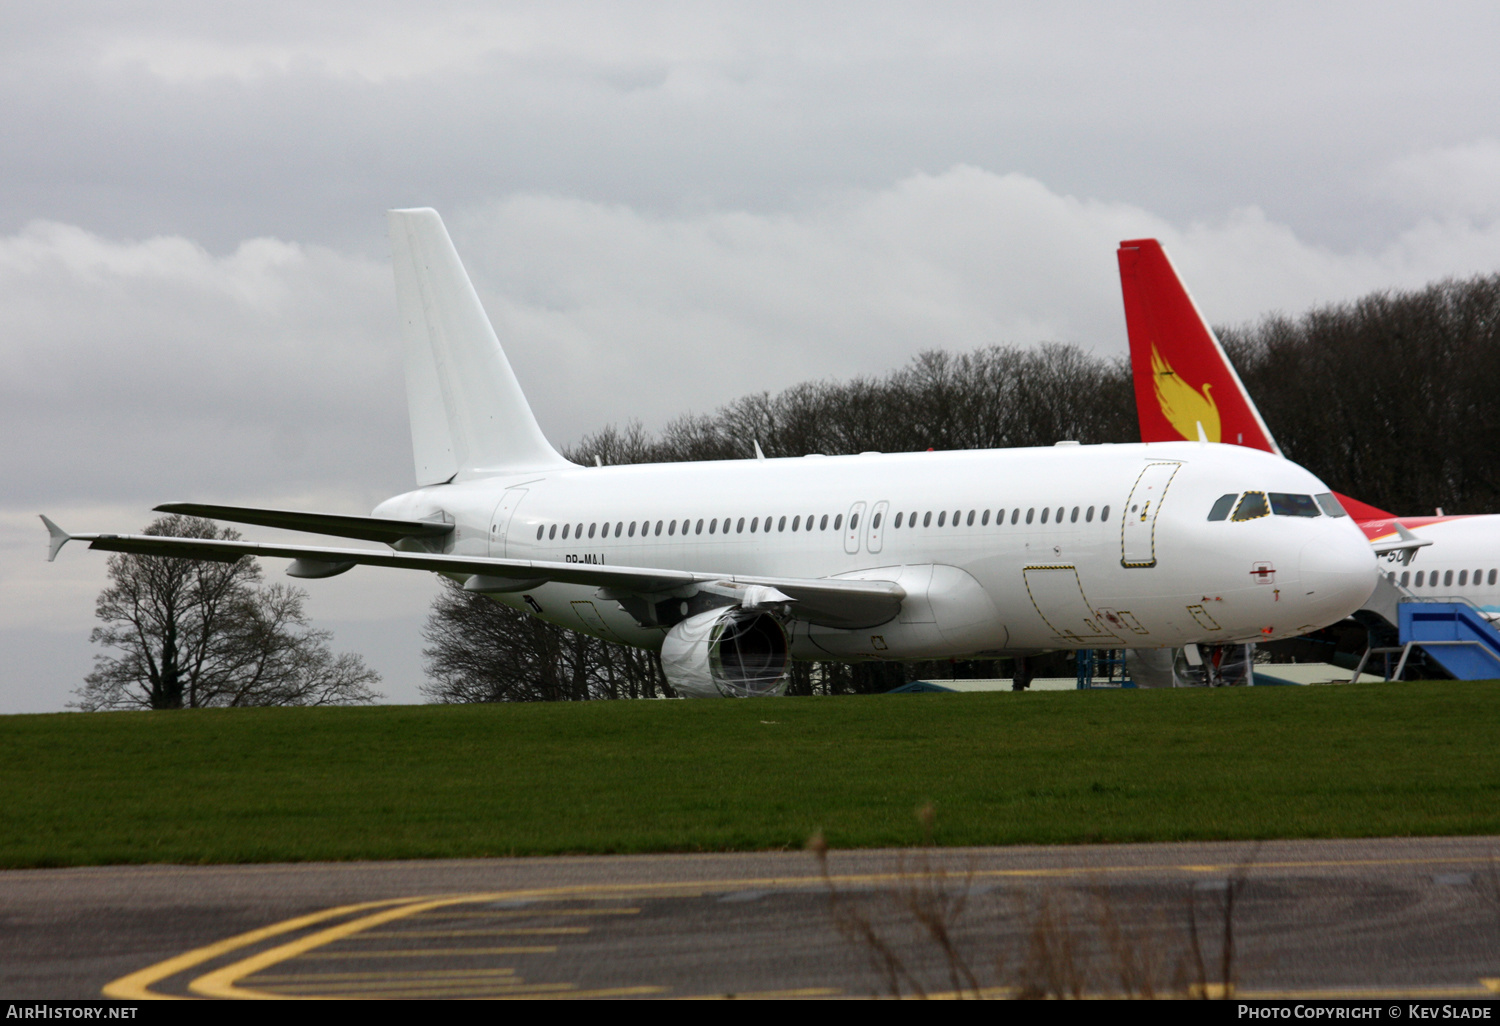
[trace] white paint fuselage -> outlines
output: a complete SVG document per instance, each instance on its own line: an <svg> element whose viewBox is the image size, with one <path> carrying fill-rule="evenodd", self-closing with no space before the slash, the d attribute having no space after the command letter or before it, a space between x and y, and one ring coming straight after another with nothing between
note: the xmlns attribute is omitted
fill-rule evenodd
<svg viewBox="0 0 1500 1026"><path fill-rule="evenodd" d="M444 551L460 554L801 578L846 577L897 581L908 593L896 618L864 629L836 629L798 620L790 627L795 657L842 659L939 657L1062 648L1160 647L1289 637L1338 620L1360 606L1374 587L1377 563L1363 534L1349 518L1269 516L1246 522L1208 521L1208 510L1219 496L1248 489L1315 494L1329 489L1303 468L1267 453L1229 445L1162 443L912 453L554 469L537 473L487 477L415 490L380 504L375 515L413 519L446 513L457 525ZM644 626L593 587L551 583L494 598L573 630L652 649L659 647L665 628ZM1145 509L1141 482L1153 478L1166 487Z"/></svg>

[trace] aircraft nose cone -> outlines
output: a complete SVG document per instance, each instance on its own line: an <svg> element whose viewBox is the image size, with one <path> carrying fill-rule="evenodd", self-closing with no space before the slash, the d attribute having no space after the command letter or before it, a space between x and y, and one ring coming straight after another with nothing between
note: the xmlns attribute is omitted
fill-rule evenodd
<svg viewBox="0 0 1500 1026"><path fill-rule="evenodd" d="M1299 581L1302 600L1317 614L1320 623L1331 623L1343 618L1362 606L1374 590L1378 575L1378 564L1370 545L1358 531L1339 530L1306 543L1301 550L1299 561Z"/></svg>

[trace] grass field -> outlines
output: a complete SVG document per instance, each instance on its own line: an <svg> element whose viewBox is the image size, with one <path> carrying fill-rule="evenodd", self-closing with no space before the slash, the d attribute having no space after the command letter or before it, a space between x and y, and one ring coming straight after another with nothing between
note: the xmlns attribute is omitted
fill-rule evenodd
<svg viewBox="0 0 1500 1026"><path fill-rule="evenodd" d="M779 700L240 710L0 717L0 865L12 867L145 862L210 862L797 848L819 829L834 847L905 845L920 839L916 807L934 804L937 842L946 845L1500 833L1500 684L1444 682L1296 688L915 695Z"/></svg>

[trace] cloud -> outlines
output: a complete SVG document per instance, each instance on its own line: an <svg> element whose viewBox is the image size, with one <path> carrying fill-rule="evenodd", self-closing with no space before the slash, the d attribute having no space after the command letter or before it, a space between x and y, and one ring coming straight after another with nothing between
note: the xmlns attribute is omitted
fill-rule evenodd
<svg viewBox="0 0 1500 1026"><path fill-rule="evenodd" d="M383 477L366 459L373 443L398 450L406 433L402 419L368 416L372 399L397 400L403 391L393 344L393 305L388 267L318 247L262 239L248 240L227 256L215 257L188 240L168 237L134 242L107 240L75 227L38 222L0 242L0 358L7 370L0 383L0 421L12 443L0 455L12 496L63 502L97 494L155 499L185 487L210 493L306 488L308 482Z"/></svg>
<svg viewBox="0 0 1500 1026"><path fill-rule="evenodd" d="M1493 220L1500 216L1500 139L1480 138L1460 145L1436 147L1411 154L1393 161L1374 178L1372 192L1414 213L1444 220L1461 219Z"/></svg>

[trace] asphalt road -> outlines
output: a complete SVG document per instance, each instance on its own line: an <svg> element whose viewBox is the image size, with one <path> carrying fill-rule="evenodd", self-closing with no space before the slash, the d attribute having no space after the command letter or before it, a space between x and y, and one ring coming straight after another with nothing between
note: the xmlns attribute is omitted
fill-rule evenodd
<svg viewBox="0 0 1500 1026"><path fill-rule="evenodd" d="M1225 976L1243 997L1494 997L1500 987L1500 837L833 852L826 869L807 852L414 862L185 867L158 866L0 872L0 997L15 999L178 996L545 997L833 996L1050 993L1117 994L1222 993Z"/></svg>

